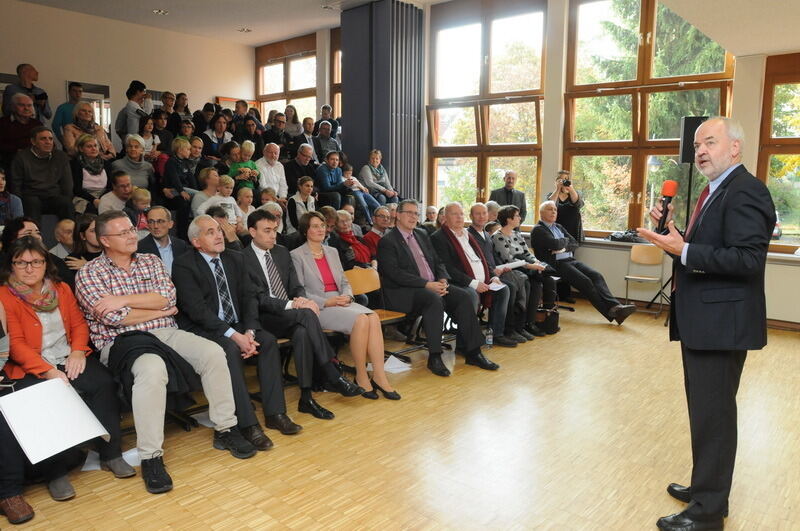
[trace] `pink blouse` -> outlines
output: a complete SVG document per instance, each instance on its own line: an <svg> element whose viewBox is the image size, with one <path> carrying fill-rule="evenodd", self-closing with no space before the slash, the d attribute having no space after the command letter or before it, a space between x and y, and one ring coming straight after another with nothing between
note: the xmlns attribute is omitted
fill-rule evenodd
<svg viewBox="0 0 800 531"><path fill-rule="evenodd" d="M325 292L338 292L338 287L335 281L333 274L325 257L324 257L315 260L319 271L321 275L325 290Z"/></svg>

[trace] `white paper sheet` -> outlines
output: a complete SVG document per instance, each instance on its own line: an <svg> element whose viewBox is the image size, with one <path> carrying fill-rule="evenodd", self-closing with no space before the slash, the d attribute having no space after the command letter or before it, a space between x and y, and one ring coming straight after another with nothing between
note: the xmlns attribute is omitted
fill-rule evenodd
<svg viewBox="0 0 800 531"><path fill-rule="evenodd" d="M498 291L502 289L506 288L506 285L502 283L491 283L489 284L488 285L490 290L493 291Z"/></svg>
<svg viewBox="0 0 800 531"><path fill-rule="evenodd" d="M108 433L73 388L60 379L50 379L0 398L0 411L6 419L15 437L31 463L35 464L62 451L99 436L108 441L110 437Z"/></svg>
<svg viewBox="0 0 800 531"><path fill-rule="evenodd" d="M513 269L521 267L527 264L527 262L523 260L516 260L518 261L514 261L507 264L501 264L496 267Z"/></svg>
<svg viewBox="0 0 800 531"><path fill-rule="evenodd" d="M203 411L190 416L193 418L202 426L210 428L214 428L215 426L213 422L210 419L208 411Z"/></svg>
<svg viewBox="0 0 800 531"><path fill-rule="evenodd" d="M81 470L84 471L92 471L101 469L101 465L99 455L97 452L92 450L88 452L88 454L84 464ZM140 460L137 448L133 448L122 453L122 458L130 465L135 467L140 465Z"/></svg>
<svg viewBox="0 0 800 531"><path fill-rule="evenodd" d="M396 357L394 356L389 356L384 363L384 368L385 372L390 373L400 373L405 372L411 370L411 366L405 363ZM368 362L367 367L367 371L372 371L372 364Z"/></svg>

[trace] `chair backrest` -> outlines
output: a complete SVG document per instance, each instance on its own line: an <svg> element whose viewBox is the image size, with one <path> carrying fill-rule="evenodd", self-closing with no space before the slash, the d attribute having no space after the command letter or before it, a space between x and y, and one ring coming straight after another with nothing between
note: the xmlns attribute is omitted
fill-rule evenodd
<svg viewBox="0 0 800 531"><path fill-rule="evenodd" d="M344 272L351 286L354 295L359 295L375 291L380 289L380 279L377 271L372 268L366 268L354 267L354 268Z"/></svg>
<svg viewBox="0 0 800 531"><path fill-rule="evenodd" d="M653 245L645 244L631 246L630 261L636 264L647 265L660 265L663 261L663 251L659 248Z"/></svg>

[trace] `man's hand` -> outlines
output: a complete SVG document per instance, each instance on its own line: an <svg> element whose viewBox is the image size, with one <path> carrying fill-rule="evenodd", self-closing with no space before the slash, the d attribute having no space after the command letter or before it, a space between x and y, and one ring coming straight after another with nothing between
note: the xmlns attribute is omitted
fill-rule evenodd
<svg viewBox="0 0 800 531"><path fill-rule="evenodd" d="M256 354L257 352L257 344L253 338L248 334L242 334L235 331L230 337L238 346L242 354L242 358L246 359Z"/></svg>
<svg viewBox="0 0 800 531"><path fill-rule="evenodd" d="M163 317L167 317L176 315L178 313L178 309L177 306L173 306L165 310L162 310L163 316Z"/></svg>
<svg viewBox="0 0 800 531"><path fill-rule="evenodd" d="M674 222L670 220L667 225L669 231L666 235L662 235L650 230L642 228L637 229L638 235L644 238L658 247L671 254L677 256L681 255L683 248L686 244L683 237L675 227Z"/></svg>
<svg viewBox="0 0 800 531"><path fill-rule="evenodd" d="M86 364L86 356L84 351L72 351L65 363L66 375L72 381L85 371Z"/></svg>
<svg viewBox="0 0 800 531"><path fill-rule="evenodd" d="M68 268L72 270L78 270L84 266L88 262L85 259L76 257L67 256L64 261Z"/></svg>
<svg viewBox="0 0 800 531"><path fill-rule="evenodd" d="M94 307L96 312L98 312L100 316L104 317L109 313L116 311L128 305L124 296L117 296L108 294L101 297Z"/></svg>
<svg viewBox="0 0 800 531"><path fill-rule="evenodd" d="M495 268L494 273L495 275L500 276L506 273L507 272L511 271L511 269L507 267L499 267Z"/></svg>
<svg viewBox="0 0 800 531"><path fill-rule="evenodd" d="M524 266L526 269L538 271L540 272L545 270L545 266L543 264L539 263L534 263L536 264L527 264Z"/></svg>
<svg viewBox="0 0 800 531"><path fill-rule="evenodd" d="M475 289L479 293L484 293L488 291L489 291L489 287L486 283L480 282L479 282Z"/></svg>
<svg viewBox="0 0 800 531"><path fill-rule="evenodd" d="M288 199L282 198L277 198L277 201L276 201L281 207L285 209L288 203Z"/></svg>
<svg viewBox="0 0 800 531"><path fill-rule="evenodd" d="M65 373L55 368L52 368L41 375L45 379L62 379L65 383L69 384L69 380Z"/></svg>
<svg viewBox="0 0 800 531"><path fill-rule="evenodd" d="M296 297L293 301L292 308L297 309L301 309L306 308L312 310L318 316L320 311L316 302L306 298L302 297Z"/></svg>
<svg viewBox="0 0 800 531"><path fill-rule="evenodd" d="M663 210L660 201L655 203L649 214L653 224L653 226L657 226L663 214ZM667 214L666 223L668 223L673 220L674 212L674 205L670 203L667 210L668 210Z"/></svg>
<svg viewBox="0 0 800 531"><path fill-rule="evenodd" d="M432 281L426 283L425 287L440 296L443 296L447 294L447 283L444 281Z"/></svg>
<svg viewBox="0 0 800 531"><path fill-rule="evenodd" d="M238 238L235 227L230 224L227 219L223 220L219 219L218 221L221 228L224 234L226 241L231 242L236 241Z"/></svg>

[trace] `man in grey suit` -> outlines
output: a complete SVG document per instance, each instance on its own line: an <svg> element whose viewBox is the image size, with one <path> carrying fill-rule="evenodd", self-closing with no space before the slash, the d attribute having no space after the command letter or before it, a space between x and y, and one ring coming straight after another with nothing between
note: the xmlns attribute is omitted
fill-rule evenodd
<svg viewBox="0 0 800 531"><path fill-rule="evenodd" d="M509 205L517 206L520 210L520 214L521 220L520 225L525 222L527 211L525 193L514 189L515 184L518 177L516 172L510 170L505 173L504 180L505 186L501 188L492 191L490 195L490 201L494 201L502 206Z"/></svg>

